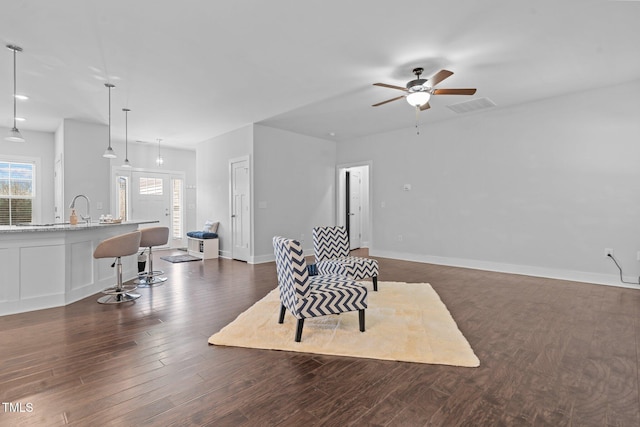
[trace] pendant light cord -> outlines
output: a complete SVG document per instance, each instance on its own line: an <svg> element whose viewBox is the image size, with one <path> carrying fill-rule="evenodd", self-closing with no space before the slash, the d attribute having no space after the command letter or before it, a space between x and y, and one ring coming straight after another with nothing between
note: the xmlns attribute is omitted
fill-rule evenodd
<svg viewBox="0 0 640 427"><path fill-rule="evenodd" d="M129 161L128 160L128 110L125 110L125 160Z"/></svg>
<svg viewBox="0 0 640 427"><path fill-rule="evenodd" d="M108 87L109 91L108 92L108 106L109 110L108 119L108 136L109 144L108 146L110 150L111 148L111 90L112 86L110 84Z"/></svg>
<svg viewBox="0 0 640 427"><path fill-rule="evenodd" d="M14 46L13 51L13 94L14 92L13 101L13 128L15 129L17 128L16 123L16 113L17 115L16 98L17 85L16 80L16 50L17 50Z"/></svg>
<svg viewBox="0 0 640 427"><path fill-rule="evenodd" d="M122 108L122 111L125 112L125 159L123 164L122 167L126 167L130 169L131 165L128 158L128 114L130 110L130 109L126 108Z"/></svg>

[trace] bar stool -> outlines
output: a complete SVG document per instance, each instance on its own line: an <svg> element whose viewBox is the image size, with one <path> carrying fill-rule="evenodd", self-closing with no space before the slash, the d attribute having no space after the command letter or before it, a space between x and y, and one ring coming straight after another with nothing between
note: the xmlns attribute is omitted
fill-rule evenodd
<svg viewBox="0 0 640 427"><path fill-rule="evenodd" d="M121 257L136 254L140 246L141 232L135 231L106 239L99 244L94 251L93 257L97 259L102 258L116 258L115 264L117 268L117 281L116 285L101 291L106 295L98 299L98 302L104 304L114 304L132 301L140 297L140 294L130 293L137 288L135 285L123 285L122 276L122 268Z"/></svg>
<svg viewBox="0 0 640 427"><path fill-rule="evenodd" d="M162 283L167 280L167 277L158 277L165 273L161 270L153 270L153 258L152 247L165 245L168 243L169 229L168 227L150 227L148 228L141 229L142 237L141 235L140 247L144 247L149 249L148 262L148 268L146 272L139 273L138 278L134 283L138 285L138 287L148 287Z"/></svg>

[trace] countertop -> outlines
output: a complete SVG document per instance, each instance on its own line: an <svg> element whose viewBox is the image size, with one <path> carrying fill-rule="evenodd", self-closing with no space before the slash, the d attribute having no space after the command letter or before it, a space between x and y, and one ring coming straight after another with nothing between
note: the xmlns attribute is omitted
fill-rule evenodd
<svg viewBox="0 0 640 427"><path fill-rule="evenodd" d="M76 225L72 225L68 223L51 223L41 224L0 226L0 234L6 233L43 232L74 231L78 231L89 230L107 227L115 227L123 225L137 225L144 224L157 223L160 221L154 220L139 220L137 221L129 221L117 223L97 222L92 222L88 225L81 222Z"/></svg>

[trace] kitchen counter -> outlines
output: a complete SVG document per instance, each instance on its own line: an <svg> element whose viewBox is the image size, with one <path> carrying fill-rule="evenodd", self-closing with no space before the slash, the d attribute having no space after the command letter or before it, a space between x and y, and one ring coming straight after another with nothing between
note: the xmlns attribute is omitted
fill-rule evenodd
<svg viewBox="0 0 640 427"><path fill-rule="evenodd" d="M118 223L110 222L92 222L88 224L80 222L76 225L72 225L68 222L56 223L49 223L37 224L29 223L7 226L0 226L0 234L7 233L38 232L73 231L82 231L90 229L95 229L107 227L113 227L127 225L136 225L153 223L157 223L159 221L131 221Z"/></svg>
<svg viewBox="0 0 640 427"><path fill-rule="evenodd" d="M156 220L116 223L97 223L72 225L65 223L0 226L0 307L0 316L65 305L98 293L103 289L114 285L116 281L115 268L111 268L112 259L93 259L93 253L97 245L107 238L137 230L139 225L157 223ZM122 258L124 281L137 277L137 257L133 255Z"/></svg>

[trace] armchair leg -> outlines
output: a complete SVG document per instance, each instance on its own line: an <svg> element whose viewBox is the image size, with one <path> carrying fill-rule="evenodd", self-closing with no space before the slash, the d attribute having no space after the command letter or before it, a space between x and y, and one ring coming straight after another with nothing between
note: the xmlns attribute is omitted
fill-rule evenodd
<svg viewBox="0 0 640 427"><path fill-rule="evenodd" d="M285 306L281 304L280 312L279 316L279 320L278 323L281 324L283 323L286 309L285 310Z"/></svg>
<svg viewBox="0 0 640 427"><path fill-rule="evenodd" d="M378 291L378 288L377 283L378 279L377 276L373 276L372 279L373 281L373 285L374 291Z"/></svg>
<svg viewBox="0 0 640 427"><path fill-rule="evenodd" d="M359 314L359 326L360 332L365 332L365 311L364 309L360 309L358 310Z"/></svg>
<svg viewBox="0 0 640 427"><path fill-rule="evenodd" d="M304 318L300 318L302 319L298 319L297 324L296 333L295 342L300 342L301 340L301 336L304 323Z"/></svg>

